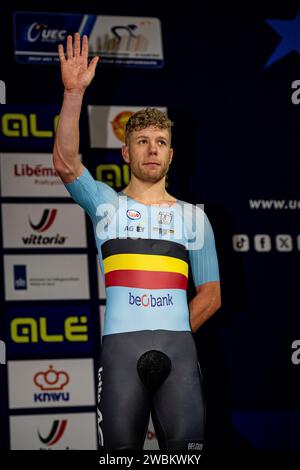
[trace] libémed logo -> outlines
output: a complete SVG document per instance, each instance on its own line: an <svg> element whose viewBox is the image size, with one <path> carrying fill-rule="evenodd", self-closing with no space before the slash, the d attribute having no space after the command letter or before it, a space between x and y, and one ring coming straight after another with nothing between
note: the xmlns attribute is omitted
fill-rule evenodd
<svg viewBox="0 0 300 470"><path fill-rule="evenodd" d="M54 168L45 166L41 164L31 165L33 164L24 163L18 164L16 163L13 168L13 176L18 177L28 177L32 178L41 177L51 177L58 178L58 175Z"/></svg>
<svg viewBox="0 0 300 470"><path fill-rule="evenodd" d="M173 307L173 301L172 297L169 293L165 296L155 296L151 294L144 294L140 296L136 295L136 296L129 292L129 304L132 305L140 306L145 307L163 307L172 305Z"/></svg>
<svg viewBox="0 0 300 470"><path fill-rule="evenodd" d="M42 436L39 430L38 429L38 434L40 441L48 447L52 446L58 442L62 437L66 429L68 423L69 422L65 419L61 420L54 420L50 431L48 435L45 437Z"/></svg>
<svg viewBox="0 0 300 470"><path fill-rule="evenodd" d="M51 364L48 370L44 372L40 371L35 374L33 378L33 383L43 391L39 393L34 393L34 402L69 402L70 398L70 392L64 392L63 390L69 382L70 378L68 373L64 371L59 371L55 370Z"/></svg>

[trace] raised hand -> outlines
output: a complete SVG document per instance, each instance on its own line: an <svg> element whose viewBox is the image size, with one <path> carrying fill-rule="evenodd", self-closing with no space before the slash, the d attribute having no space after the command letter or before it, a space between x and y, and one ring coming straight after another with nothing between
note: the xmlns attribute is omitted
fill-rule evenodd
<svg viewBox="0 0 300 470"><path fill-rule="evenodd" d="M72 42L72 36L68 34L67 39L66 58L65 55L63 44L59 44L58 51L61 67L62 80L66 91L75 91L84 92L87 87L91 82L95 74L95 71L99 58L98 56L94 57L88 65L88 39L86 35L83 36L82 41L82 45L80 45L80 37L79 33L75 33L74 38L74 45Z"/></svg>

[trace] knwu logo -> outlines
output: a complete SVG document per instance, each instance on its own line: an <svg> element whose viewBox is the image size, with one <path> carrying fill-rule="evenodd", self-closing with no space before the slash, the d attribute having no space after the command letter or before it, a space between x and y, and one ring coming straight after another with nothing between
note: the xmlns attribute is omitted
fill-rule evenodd
<svg viewBox="0 0 300 470"><path fill-rule="evenodd" d="M56 371L51 364L46 372L39 371L35 374L33 378L34 384L44 392L42 393L34 393L34 402L59 402L63 401L67 402L70 400L70 396L69 392L61 392L69 382L70 379L68 374L64 371Z"/></svg>
<svg viewBox="0 0 300 470"><path fill-rule="evenodd" d="M156 297L153 295L144 294L140 296L134 296L130 291L129 294L129 304L132 305L147 307L161 307L173 305L173 302L172 297L169 293L167 296L158 296Z"/></svg>
<svg viewBox="0 0 300 470"><path fill-rule="evenodd" d="M62 437L66 429L68 421L64 419L60 421L59 420L55 420L52 425L51 429L49 433L46 437L42 437L42 436L38 430L38 435L41 442L49 447L52 446L58 442Z"/></svg>

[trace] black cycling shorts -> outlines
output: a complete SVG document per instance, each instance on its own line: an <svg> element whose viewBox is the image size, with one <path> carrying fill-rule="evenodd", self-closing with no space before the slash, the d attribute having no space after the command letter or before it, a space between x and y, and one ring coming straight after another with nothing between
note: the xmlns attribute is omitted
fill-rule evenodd
<svg viewBox="0 0 300 470"><path fill-rule="evenodd" d="M150 411L159 445L160 450L190 450L201 449L204 441L205 415L205 407L199 362L192 332L185 331L148 330L107 335L103 336L98 375L98 426L99 448L107 450L142 450L149 423ZM142 355L152 350L162 352L170 359L171 369L164 381L154 391L141 380L138 370L137 365Z"/></svg>

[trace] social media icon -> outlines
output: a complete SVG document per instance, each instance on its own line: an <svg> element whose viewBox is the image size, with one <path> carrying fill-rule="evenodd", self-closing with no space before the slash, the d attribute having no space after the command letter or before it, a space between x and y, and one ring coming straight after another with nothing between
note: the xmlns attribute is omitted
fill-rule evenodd
<svg viewBox="0 0 300 470"><path fill-rule="evenodd" d="M271 238L269 235L263 234L258 234L254 236L254 247L256 251L261 252L267 252L271 251Z"/></svg>
<svg viewBox="0 0 300 470"><path fill-rule="evenodd" d="M234 251L244 252L249 251L250 246L249 245L249 238L247 235L243 234L237 234L233 236L233 247Z"/></svg>
<svg viewBox="0 0 300 470"><path fill-rule="evenodd" d="M275 238L276 249L281 252L289 252L293 250L293 241L291 236L287 234L277 234Z"/></svg>

